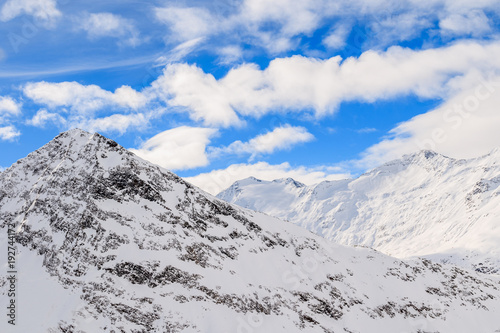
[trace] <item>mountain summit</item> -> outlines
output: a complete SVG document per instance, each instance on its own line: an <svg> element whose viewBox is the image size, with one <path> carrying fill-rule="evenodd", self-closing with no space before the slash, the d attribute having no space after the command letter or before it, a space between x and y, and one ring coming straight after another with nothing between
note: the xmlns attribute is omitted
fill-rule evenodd
<svg viewBox="0 0 500 333"><path fill-rule="evenodd" d="M335 181L326 181L315 185L298 188L278 186L273 182L264 181L247 184L238 182L216 196L226 201L288 220L328 239L346 245L360 245L370 247L400 258L423 256L444 262L449 262L486 273L495 273L500 271L500 166L500 154L495 150L489 154L478 158L466 160L456 160L431 151L422 151L385 164L354 179Z"/></svg>
<svg viewBox="0 0 500 333"><path fill-rule="evenodd" d="M341 332L462 332L499 330L500 294L498 278L483 276L454 267L447 267L424 260L401 261L369 249L338 246L292 224L224 202L205 193L168 171L145 161L103 136L73 129L61 134L49 143L16 163L0 174L0 201L1 261L7 264L0 278L1 307L12 316L0 320L0 332ZM16 256L8 254L14 247Z"/></svg>

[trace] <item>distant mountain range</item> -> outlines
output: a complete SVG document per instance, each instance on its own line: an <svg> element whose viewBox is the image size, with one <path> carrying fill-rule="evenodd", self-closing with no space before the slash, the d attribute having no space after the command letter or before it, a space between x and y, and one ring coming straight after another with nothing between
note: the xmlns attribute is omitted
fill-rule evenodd
<svg viewBox="0 0 500 333"><path fill-rule="evenodd" d="M0 332L239 332L464 332L500 332L500 279L494 275L486 275L421 259L402 261L370 249L337 245L293 224L222 201L205 193L168 171L145 161L103 136L72 129L60 135L49 143L0 173L0 259L4 268L0 278L0 297L4 313L0 320ZM455 186L443 189L444 179L436 185L436 172L448 178L447 170L462 168L464 181L470 182L467 164L425 154L416 156L382 168L355 181L325 183L310 189L290 180L265 184L286 190L287 198L267 197L267 202L276 202L282 208L308 194L316 200L328 200L330 193L337 192L345 197L358 196L369 203L374 194L369 190L382 185L392 193L377 191L376 200L383 205L392 194L393 206L385 206L387 216L391 216L397 204L406 201L409 215L420 204L405 200L417 197L421 183L451 195L450 202L460 197ZM321 230L332 230L326 236L364 225L352 223L338 226L326 217L367 213L351 199L329 207L312 200L306 212L325 213L325 219L310 221ZM465 182L459 193L471 193L463 208L472 215L486 205L481 199L491 197L495 181L488 178L489 189L481 185L468 189ZM406 179L390 182L389 176L395 174L410 175L419 170L420 179ZM433 215L440 203L426 200L435 206L419 208ZM419 233L403 224L399 232ZM369 234L361 232L358 239L365 242ZM386 238L372 240L373 245L383 244ZM246 180L247 185L258 184L257 180ZM299 207L287 206L291 210L300 211ZM13 247L17 254L10 256Z"/></svg>
<svg viewBox="0 0 500 333"><path fill-rule="evenodd" d="M355 179L322 182L309 187L290 178L264 182L253 177L239 181L216 196L225 201L290 221L332 241L346 245L357 245L369 247L399 258L421 256L470 268L486 273L499 273L500 266L500 150L494 150L489 155L467 160L457 160L429 151L422 151L385 164Z"/></svg>

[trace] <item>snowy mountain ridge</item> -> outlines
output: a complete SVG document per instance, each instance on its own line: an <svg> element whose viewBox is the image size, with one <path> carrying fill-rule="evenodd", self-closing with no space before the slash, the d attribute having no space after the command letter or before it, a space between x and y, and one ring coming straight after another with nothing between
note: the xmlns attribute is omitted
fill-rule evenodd
<svg viewBox="0 0 500 333"><path fill-rule="evenodd" d="M8 229L14 224L16 256L12 267L4 265L0 280L0 299L5 310L12 299L16 305L15 326L8 323L5 317L0 321L0 332L344 332L487 332L500 331L500 279L453 267L449 267L423 260L402 261L369 249L335 245L295 225L221 201L196 188L170 172L143 160L101 135L73 130L61 134L45 146L27 156L0 174L0 245L5 250L10 240ZM1 263L11 262L6 251L0 251ZM13 269L17 271L14 285L6 272ZM12 287L16 294L10 297Z"/></svg>
<svg viewBox="0 0 500 333"><path fill-rule="evenodd" d="M402 258L422 256L492 273L500 271L500 163L500 149L495 149L490 154L469 160L456 160L431 151L422 151L385 164L356 178L337 181L327 181L311 186L296 187L276 182L249 180L238 181L216 196L225 201L288 220L328 239L346 245L360 245L374 248L387 254Z"/></svg>

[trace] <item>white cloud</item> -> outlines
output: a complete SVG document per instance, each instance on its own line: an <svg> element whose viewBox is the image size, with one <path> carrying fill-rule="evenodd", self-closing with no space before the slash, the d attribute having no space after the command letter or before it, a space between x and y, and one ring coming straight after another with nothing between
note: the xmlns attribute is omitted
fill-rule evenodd
<svg viewBox="0 0 500 333"><path fill-rule="evenodd" d="M352 26L345 24L338 24L323 40L323 44L327 46L327 47L331 49L336 50L343 48L346 44L346 40L348 36L351 31Z"/></svg>
<svg viewBox="0 0 500 333"><path fill-rule="evenodd" d="M9 115L19 115L21 112L21 105L12 98L7 96L0 96L0 118L1 120L2 116Z"/></svg>
<svg viewBox="0 0 500 333"><path fill-rule="evenodd" d="M41 110L27 123L32 125L42 127L50 122L68 127L77 127L93 131L107 132L112 131L123 133L130 127L140 127L145 126L156 110L149 110L144 113L138 112L148 103L149 98L128 86L121 86L113 92L105 90L96 85L85 85L75 82L68 82L52 83L41 81L43 82L29 83L23 87L23 94L38 104L45 105L51 110L57 111L57 113ZM115 110L120 112L102 117L97 116L102 113L108 114Z"/></svg>
<svg viewBox="0 0 500 333"><path fill-rule="evenodd" d="M244 0L241 5L238 14L231 18L232 22L244 27L245 33L256 42L272 53L278 53L290 50L295 45L294 38L300 35L309 35L320 26L324 18L332 13L334 8L339 8L330 2L322 0L300 1L288 0L274 1L252 0ZM272 31L266 27L270 25L275 27Z"/></svg>
<svg viewBox="0 0 500 333"><path fill-rule="evenodd" d="M374 167L388 161L416 151L426 149L433 150L450 157L459 158L472 158L488 153L493 149L500 146L500 115L498 107L500 103L500 76L484 79L478 74L476 78L477 85L456 94L439 107L424 114L419 115L400 124L390 131L390 136L363 152L361 161L354 162L357 166L364 169Z"/></svg>
<svg viewBox="0 0 500 333"><path fill-rule="evenodd" d="M492 22L500 12L498 4L495 0L472 1L432 0L417 1L413 0L340 0L336 1L322 0L297 1L291 0L270 1L260 0L244 0L224 6L224 10L210 2L198 7L176 7L156 8L157 19L168 25L170 30L166 38L168 43L185 41L195 38L204 38L206 42L212 41L211 50L224 57L219 50L238 44L250 44L255 48L260 47L273 54L277 54L289 51L297 47L304 36L310 36L327 22L334 25L334 29L323 36L323 43L333 51L345 46L345 40L350 31L350 25L345 22L355 23L368 29L362 29L361 37L353 42L360 45L347 45L365 51L367 45L380 49L398 42L412 39L421 35L423 31L428 31L431 36L441 29L444 35L458 36L470 33L477 35L490 31Z"/></svg>
<svg viewBox="0 0 500 333"><path fill-rule="evenodd" d="M311 34L320 24L326 12L331 13L333 9L329 1L323 0L301 1L285 0L279 1L245 0L235 6L225 6L223 10L219 10L215 13L204 7L160 7L155 9L156 18L169 27L170 32L165 39L170 43L174 41L181 42L201 37L206 38L218 35L225 35L221 40L236 42L250 42L254 45L262 47L273 53L286 51L292 48L295 43L291 40L302 34ZM219 47L216 52L224 56L229 51L235 51L227 49L223 52L219 52ZM272 30L267 27L271 26L276 28Z"/></svg>
<svg viewBox="0 0 500 333"><path fill-rule="evenodd" d="M194 7L165 7L163 8L156 8L155 11L156 18L161 22L169 26L171 32L170 39L176 40L182 42L183 42L212 34L214 30L219 28L219 24L207 9Z"/></svg>
<svg viewBox="0 0 500 333"><path fill-rule="evenodd" d="M11 125L12 118L21 115L21 104L12 98L8 96L0 96L0 125L4 125L0 129L0 140L11 141L22 134L14 127L16 126Z"/></svg>
<svg viewBox="0 0 500 333"><path fill-rule="evenodd" d="M217 133L217 129L181 126L176 128L159 133L142 144L139 149L129 149L140 157L151 162L172 170L183 170L207 165L209 162L206 152L206 147L210 142L210 138Z"/></svg>
<svg viewBox="0 0 500 333"><path fill-rule="evenodd" d="M18 16L25 14L30 15L37 19L38 19L47 23L52 23L53 21L61 16L61 12L57 8L55 0L9 0L5 2L0 11L0 20L4 21L8 21L13 19Z"/></svg>
<svg viewBox="0 0 500 333"><path fill-rule="evenodd" d="M161 56L156 59L155 63L155 67L164 66L181 60L195 49L204 39L203 37L193 39L189 40L178 45L176 47L169 51L167 55Z"/></svg>
<svg viewBox="0 0 500 333"><path fill-rule="evenodd" d="M15 138L21 135L20 131L17 130L14 126L10 125L11 126L0 127L0 140L11 141Z"/></svg>
<svg viewBox="0 0 500 333"><path fill-rule="evenodd" d="M491 28L488 17L480 10L473 10L462 14L453 13L446 17L442 19L439 23L442 33L446 35L450 34L455 35L465 35L480 36L490 31Z"/></svg>
<svg viewBox="0 0 500 333"><path fill-rule="evenodd" d="M368 127L364 127L366 128L362 128L355 131L360 134L372 133L377 132L377 129L376 128Z"/></svg>
<svg viewBox="0 0 500 333"><path fill-rule="evenodd" d="M220 60L219 60L221 64L230 64L234 63L239 62L243 59L243 52L242 48L236 45L230 45L228 46L222 47L217 50Z"/></svg>
<svg viewBox="0 0 500 333"><path fill-rule="evenodd" d="M88 33L89 38L94 39L105 37L109 37L120 38L123 44L126 44L132 46L136 46L141 43L138 32L131 20L127 19L115 14L109 13L94 13L85 15L80 21L80 28L84 30Z"/></svg>
<svg viewBox="0 0 500 333"><path fill-rule="evenodd" d="M27 121L27 124L30 125L43 128L44 127L49 123L60 124L65 124L66 120L60 115L56 113L51 113L49 112L45 109L41 109L37 111L37 112L31 119Z"/></svg>
<svg viewBox="0 0 500 333"><path fill-rule="evenodd" d="M369 23L372 35L368 36L371 39L366 42L370 46L374 46L378 48L393 44L394 42L407 41L419 36L423 30L433 27L434 23L428 10L421 11L412 11L394 15L390 15L380 20L375 20Z"/></svg>
<svg viewBox="0 0 500 333"><path fill-rule="evenodd" d="M163 74L152 84L154 93L173 106L185 107L193 120L202 121L208 125L230 126L241 123L238 115L258 117L270 112L284 111L288 112L313 110L318 117L333 113L340 103L347 101L373 102L377 100L386 100L407 95L413 95L424 98L446 98L457 91L457 86L464 85L472 71L488 72L500 68L500 42L482 43L463 41L450 46L433 49L413 50L396 46L384 51L366 51L358 58L348 58L343 61L339 56L324 60L297 56L273 59L264 71L254 64L244 64L229 71L226 76L217 80L194 65L178 64L168 65Z"/></svg>
<svg viewBox="0 0 500 333"><path fill-rule="evenodd" d="M285 163L274 165L262 162L251 164L234 164L225 169L215 170L192 177L185 177L184 179L189 182L214 195L225 189L231 185L236 181L252 176L264 180L271 180L290 177L305 184L314 184L326 180L335 180L349 178L350 174L342 173L341 169L324 166L315 167L306 167L302 166L296 167L292 167L289 163Z"/></svg>
<svg viewBox="0 0 500 333"><path fill-rule="evenodd" d="M226 147L213 149L213 153L216 155L222 153L233 153L238 154L247 153L252 155L251 159L260 154L270 154L277 150L289 149L296 144L312 141L315 137L303 127L295 127L288 125L276 128L272 131L258 136L248 141L249 142L235 141Z"/></svg>
<svg viewBox="0 0 500 333"><path fill-rule="evenodd" d="M164 104L169 112L187 112L191 119L210 127L217 126L226 127L244 124L244 117L260 117L271 112L289 112L314 113L317 118L334 113L341 102L352 101L371 102L396 98L402 96L413 95L423 98L434 98L445 99L471 86L474 71L484 75L495 70L500 70L500 41L485 43L463 41L449 46L433 49L419 50L397 47L392 47L385 51L367 51L357 58L342 59L338 56L324 60L297 56L273 59L267 68L261 69L255 64L246 64L233 68L223 77L218 79L194 65L180 64L168 64L162 75L147 88L139 92L125 85L111 92L94 85L85 85L75 82L63 82L59 83L39 82L26 84L23 89L24 95L49 109L55 109L71 123L80 123L94 119L97 112L119 111L124 114L133 111L138 112L150 103ZM146 115L142 118L136 115L102 119L95 122L97 128L103 128L105 123L115 130L124 131L125 125L138 126L152 115ZM112 119L120 120L114 127Z"/></svg>
<svg viewBox="0 0 500 333"><path fill-rule="evenodd" d="M140 128L145 127L149 120L148 116L144 114L140 113L133 113L131 114L114 114L106 117L91 119L85 119L77 121L72 127L79 127L87 129L92 132L118 132L121 134L125 133L127 129L131 127Z"/></svg>
<svg viewBox="0 0 500 333"><path fill-rule="evenodd" d="M292 0L272 1L272 2L260 0L246 0L242 2L241 11L241 17L245 18L247 22L262 24L270 22L277 23L281 26L281 30L285 34L292 36L301 33L306 33L314 31L318 26L326 8L326 1L320 1L316 0L308 1L296 1Z"/></svg>
<svg viewBox="0 0 500 333"><path fill-rule="evenodd" d="M122 107L130 108L136 110L144 106L148 102L148 97L128 86L122 86L117 88L111 98L113 102Z"/></svg>
<svg viewBox="0 0 500 333"><path fill-rule="evenodd" d="M145 105L147 98L140 93L127 86L123 86L116 89L114 93L103 89L96 85L83 85L77 82L69 82L53 83L43 81L39 82L26 84L23 89L23 93L29 98L39 104L44 104L51 108L60 107L69 107L77 111L85 113L93 112L107 106L118 106L133 109L137 109Z"/></svg>
<svg viewBox="0 0 500 333"><path fill-rule="evenodd" d="M158 97L172 106L179 106L189 108L190 118L196 121L202 121L207 125L221 125L225 127L241 123L236 114L229 104L223 88L219 86L218 81L210 74L206 74L199 68L193 65L181 64L173 64L166 67L163 73L157 80L152 83L152 90Z"/></svg>

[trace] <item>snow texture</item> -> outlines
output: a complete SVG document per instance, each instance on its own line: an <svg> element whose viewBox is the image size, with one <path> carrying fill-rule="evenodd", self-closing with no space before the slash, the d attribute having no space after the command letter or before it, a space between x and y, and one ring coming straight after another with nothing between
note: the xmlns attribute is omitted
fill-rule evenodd
<svg viewBox="0 0 500 333"><path fill-rule="evenodd" d="M262 181L254 179L248 179L237 182L217 196L218 198L292 222L339 244L371 247L389 255L404 258L420 256L444 263L450 263L485 273L499 273L500 266L500 150L496 149L486 156L468 160L455 160L430 151L424 151L390 162L355 179L323 182L310 186L295 183L291 180Z"/></svg>
<svg viewBox="0 0 500 333"><path fill-rule="evenodd" d="M487 275L422 259L400 260L366 248L337 245L293 224L227 203L205 193L168 171L143 160L101 135L72 129L0 173L0 245L0 262L6 263L7 227L10 222L16 224L17 313L16 326L9 325L4 315L0 323L0 332L347 332L494 332L500 330L500 279L494 275ZM0 279L1 308L6 309L9 282L3 273ZM305 187L286 179L283 186Z"/></svg>

